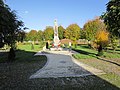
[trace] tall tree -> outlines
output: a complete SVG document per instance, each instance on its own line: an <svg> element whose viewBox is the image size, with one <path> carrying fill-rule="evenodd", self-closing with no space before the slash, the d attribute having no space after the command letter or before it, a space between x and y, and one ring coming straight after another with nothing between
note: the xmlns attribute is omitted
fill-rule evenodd
<svg viewBox="0 0 120 90"><path fill-rule="evenodd" d="M58 29L58 34L60 39L63 39L64 37L64 33L65 29L61 26L59 26Z"/></svg>
<svg viewBox="0 0 120 90"><path fill-rule="evenodd" d="M1 41L3 41L0 43L4 45L5 43L11 46L12 48L14 46L16 39L17 41L18 34L20 31L21 29L22 31L21 27L23 26L23 22L18 20L17 18L17 14L16 16L15 11L13 11L7 6L9 5L3 4L5 3L1 0L0 1L0 36L2 40L0 40Z"/></svg>
<svg viewBox="0 0 120 90"><path fill-rule="evenodd" d="M15 41L19 39L18 38L17 39L19 31L21 30L23 26L23 22L19 20L18 19L16 14L14 10L13 12L8 6L9 5L4 4L3 0L0 0L0 47L3 47L5 43L6 44L7 44L11 47L9 55L9 59L12 60L15 58L15 54L14 49L13 49L15 45Z"/></svg>
<svg viewBox="0 0 120 90"><path fill-rule="evenodd" d="M43 33L44 34L44 38L46 41L49 40L53 40L54 33L53 28L54 27L46 27L46 28Z"/></svg>
<svg viewBox="0 0 120 90"><path fill-rule="evenodd" d="M120 36L120 0L110 0L107 4L107 8L106 12L102 15L102 19L103 18L105 23L107 26L107 28L111 34L112 35L118 37L119 34Z"/></svg>
<svg viewBox="0 0 120 90"><path fill-rule="evenodd" d="M94 41L96 33L98 30L103 30L105 27L105 25L102 20L98 19L100 18L98 17L94 19L89 21L86 23L85 24L83 28L83 29L86 33L86 36L87 40L92 41Z"/></svg>
<svg viewBox="0 0 120 90"><path fill-rule="evenodd" d="M65 31L64 36L65 38L70 39L74 41L78 40L80 36L80 27L76 24L72 24L68 26Z"/></svg>

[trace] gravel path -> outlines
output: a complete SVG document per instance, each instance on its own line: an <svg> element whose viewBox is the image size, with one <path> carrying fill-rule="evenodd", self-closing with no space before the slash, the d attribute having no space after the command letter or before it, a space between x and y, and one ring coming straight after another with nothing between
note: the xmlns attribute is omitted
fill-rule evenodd
<svg viewBox="0 0 120 90"><path fill-rule="evenodd" d="M71 55L74 53L75 53L77 52L61 51L47 51L46 53L39 52L35 55L44 55L42 54L46 55L48 60L45 66L41 69L37 71L37 72L30 76L30 79L35 78L50 78L65 77L75 77L86 76L91 75L104 74L104 72L100 70L94 68L79 62L73 58L72 57Z"/></svg>

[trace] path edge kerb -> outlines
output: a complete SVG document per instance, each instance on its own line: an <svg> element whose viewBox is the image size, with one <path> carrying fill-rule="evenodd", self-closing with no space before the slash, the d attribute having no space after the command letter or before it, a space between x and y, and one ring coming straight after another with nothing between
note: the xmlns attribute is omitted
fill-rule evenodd
<svg viewBox="0 0 120 90"><path fill-rule="evenodd" d="M48 64L49 63L49 59L47 55L48 54L43 54L45 57L46 55L47 61L43 67L36 72L36 73L29 77L29 79L34 79L35 75L36 74L43 70ZM36 56L40 56L42 55L36 54L33 55Z"/></svg>
<svg viewBox="0 0 120 90"><path fill-rule="evenodd" d="M93 75L98 75L98 74L101 75L101 74L106 74L103 70L101 70L88 65L81 62L80 62L72 56L72 54L68 56L71 56L73 62L79 65L81 65L81 67L92 73L91 74L93 74ZM94 71L90 70L91 67L92 69L98 70L98 72L94 72ZM89 68L88 70L87 68ZM88 67L86 68L86 67Z"/></svg>

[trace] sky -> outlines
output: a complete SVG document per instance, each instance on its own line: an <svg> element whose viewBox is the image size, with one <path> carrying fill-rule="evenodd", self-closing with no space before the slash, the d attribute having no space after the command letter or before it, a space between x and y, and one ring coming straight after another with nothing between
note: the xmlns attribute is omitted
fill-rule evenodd
<svg viewBox="0 0 120 90"><path fill-rule="evenodd" d="M5 2L12 10L16 10L16 13L19 19L23 21L25 26L29 28L29 30L28 31L33 29L34 30L43 30L47 27L45 26L54 26L54 21L56 18L58 25L62 25L65 28L69 26L71 24L75 23L79 25L82 28L87 21L93 19L97 16L99 16L104 12L106 11L106 4L107 4L109 0L6 0L6 2Z"/></svg>

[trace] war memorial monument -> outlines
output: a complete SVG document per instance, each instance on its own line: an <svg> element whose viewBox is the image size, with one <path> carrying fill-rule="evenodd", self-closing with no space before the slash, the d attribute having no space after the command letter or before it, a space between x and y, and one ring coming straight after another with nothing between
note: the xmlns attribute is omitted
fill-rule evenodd
<svg viewBox="0 0 120 90"><path fill-rule="evenodd" d="M59 51L63 49L60 47L60 42L58 34L58 29L57 20L55 20L54 23L54 36L52 48L49 49L53 51Z"/></svg>

